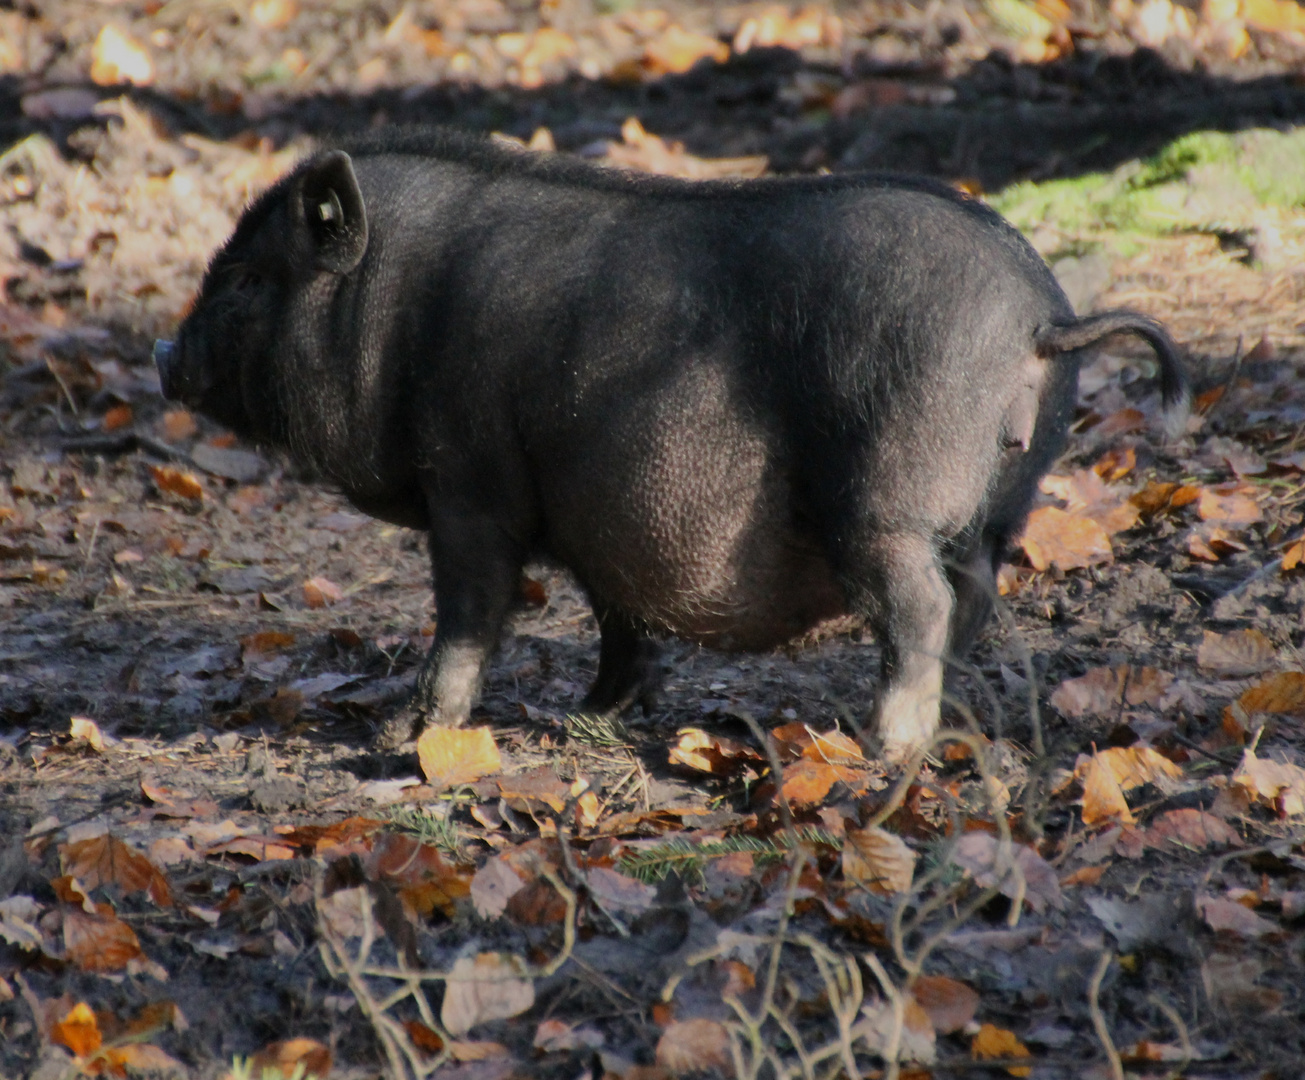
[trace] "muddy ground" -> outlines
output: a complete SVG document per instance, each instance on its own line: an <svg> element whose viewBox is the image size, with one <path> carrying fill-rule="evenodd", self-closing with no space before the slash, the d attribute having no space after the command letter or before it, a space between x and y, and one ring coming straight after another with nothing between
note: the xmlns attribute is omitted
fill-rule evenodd
<svg viewBox="0 0 1305 1080"><path fill-rule="evenodd" d="M822 13L791 47L732 48L755 7L592 7L583 3L33 3L0 7L0 280L0 1077L139 1068L208 1078L278 1041L314 1039L307 1071L345 1076L664 1076L702 1071L754 1075L879 1075L892 992L923 970L960 1013L897 1025L916 1077L1032 1064L1034 1076L1299 1077L1305 1033L1305 702L1295 681L1305 645L1305 585L1298 550L1305 502L1304 278L1290 256L1266 266L1221 234L1167 236L1125 255L1059 267L1080 306L1127 304L1166 318L1188 352L1200 396L1184 437L1165 443L1156 421L1153 370L1142 353L1105 352L1085 372L1074 438L1045 503L1107 525L1108 547L1082 559L1012 552L1002 616L956 676L951 723L973 717L989 740L982 759L938 748L894 810L894 769L803 753L791 730L855 732L873 698L879 651L859 628L834 625L775 655L724 656L668 641L659 705L601 730L573 715L597 666L597 626L573 583L554 568L534 567L473 719L493 732L503 769L444 789L421 781L416 754L369 752L370 736L410 688L434 618L420 536L363 518L304 472L162 402L147 356L151 337L168 333L240 206L317 138L385 123L438 121L529 140L543 127L560 150L611 159L629 117L668 141L671 162L765 154L772 172L881 167L926 171L980 190L1117 166L1192 130L1289 126L1305 113L1305 38L1246 25L1241 52L1229 56L1229 24L1179 6L1167 39L1131 5L1069 7L1032 45L981 4L868 4ZM395 979L344 972L368 920L363 899L380 913L373 961L437 971L495 950L532 964L533 998L459 1020L441 984L380 1009ZM1102 811L1084 761L1106 749L1159 755L1175 767L1121 783L1128 805ZM1012 899L957 842L1010 829L1021 848L1027 891ZM756 725L791 733L778 765L845 769L817 794L784 784L795 825L779 807ZM880 823L920 860L914 886L867 874L847 853ZM152 66L139 85L94 71L106 23L135 41ZM656 57L672 22L724 50L680 74ZM667 877L637 864L641 854L670 865L675 840L714 853ZM667 758L686 727L717 741L704 758ZM765 1016L755 1043L728 999ZM840 1057L837 1004L860 1025ZM1282 767L1280 786L1247 779L1266 760ZM894 911L919 920L893 942ZM856 992L828 972L846 958ZM803 1062L797 1041L835 1051ZM504 872L520 891L496 904ZM772 948L782 979L765 990Z"/></svg>

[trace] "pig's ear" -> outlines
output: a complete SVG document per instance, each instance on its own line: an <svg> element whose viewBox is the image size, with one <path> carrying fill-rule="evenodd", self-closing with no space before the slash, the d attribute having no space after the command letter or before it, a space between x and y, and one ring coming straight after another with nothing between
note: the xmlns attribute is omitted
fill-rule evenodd
<svg viewBox="0 0 1305 1080"><path fill-rule="evenodd" d="M302 176L302 206L304 221L316 254L316 264L319 269L338 274L349 273L361 260L368 244L368 228L365 207L349 155L340 150L331 150L313 161Z"/></svg>

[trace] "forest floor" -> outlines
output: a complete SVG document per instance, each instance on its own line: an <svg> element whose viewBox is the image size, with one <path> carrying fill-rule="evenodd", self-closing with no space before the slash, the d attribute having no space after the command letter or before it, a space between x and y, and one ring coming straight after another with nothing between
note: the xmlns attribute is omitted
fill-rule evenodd
<svg viewBox="0 0 1305 1080"><path fill-rule="evenodd" d="M1305 1058L1305 190L1295 123L1305 114L1305 18L1290 0L1225 5L902 2L794 9L558 0L49 2L0 7L0 1011L0 1076L123 1075L554 1077L787 1076L1292 1077ZM729 656L668 641L660 704L617 725L576 714L597 662L597 627L576 585L556 569L532 567L464 745L426 744L424 756L369 752L371 734L409 691L434 618L421 536L367 519L297 469L162 401L148 346L171 331L242 205L319 140L383 123L446 122L623 166L695 176L880 168L929 172L991 198L1047 256L1077 307L1131 306L1165 320L1189 356L1198 399L1183 437L1162 438L1153 367L1144 352L1105 350L1084 371L1071 444L1002 579L1002 612L958 674L947 722L964 735L903 772L863 758L852 740L875 694L878 646L857 627L830 626L781 653Z"/></svg>

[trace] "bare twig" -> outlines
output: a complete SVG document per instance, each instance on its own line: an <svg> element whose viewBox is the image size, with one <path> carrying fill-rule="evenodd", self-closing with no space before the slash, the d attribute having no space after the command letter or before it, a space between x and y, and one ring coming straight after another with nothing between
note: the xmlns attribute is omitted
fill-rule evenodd
<svg viewBox="0 0 1305 1080"><path fill-rule="evenodd" d="M1089 997L1088 1002L1094 1029L1108 1059L1113 1080L1124 1080L1124 1073L1121 1058L1111 1038L1099 1001L1099 994L1102 981L1114 957L1112 950L1102 950L1095 970L1089 984Z"/></svg>

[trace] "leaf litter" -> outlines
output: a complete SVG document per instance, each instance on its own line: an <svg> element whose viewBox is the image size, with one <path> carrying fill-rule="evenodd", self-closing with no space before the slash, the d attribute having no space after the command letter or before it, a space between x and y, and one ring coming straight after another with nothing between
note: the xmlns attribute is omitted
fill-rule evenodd
<svg viewBox="0 0 1305 1080"><path fill-rule="evenodd" d="M311 45L337 15L289 0L261 0L229 11L229 62L192 84L207 9L179 4L111 19L77 10L62 28L67 59L93 88L27 82L14 111L27 125L0 163L2 402L0 493L0 767L3 771L0 925L0 1070L24 1069L41 1054L88 1075L223 1069L321 1076L387 1067L394 1075L576 1075L598 1058L608 1077L846 1064L867 1074L894 1057L918 1077L974 1059L1022 1076L1031 1064L1060 1076L1105 1058L1094 1002L1127 1063L1196 1060L1210 1077L1297 1062L1279 1038L1283 1014L1301 1009L1299 982L1283 959L1305 912L1302 647L1302 409L1295 281L1274 259L1298 243L1298 223L1277 208L1241 223L1265 263L1258 271L1223 252L1209 231L1165 233L1113 263L1104 296L1165 317L1198 355L1198 412L1178 444L1163 444L1133 357L1105 353L1084 371L1075 436L1002 579L1014 626L993 627L956 686L962 703L996 737L939 750L905 777L883 771L850 736L879 654L861 632L836 627L798 656L721 657L671 644L662 706L614 726L576 712L593 667L595 628L574 582L534 569L471 729L429 733L414 759L364 754L370 729L405 696L431 635L427 573L413 539L361 516L198 418L159 402L141 339L170 328L242 202L273 181L308 143L292 119L313 86L380 88L443 78L535 93L569 74L642 88L648 102L587 130L537 110L506 134L526 151L579 150L615 166L706 179L856 161L822 134L888 107L947 109L951 90L924 66L859 70L865 36L972 65L998 40L1036 81L1080 32L1064 4L1003 2L965 8L955 46L941 46L879 14L760 6L727 15L636 9L532 23L500 4L406 5L344 34L329 55ZM1291 4L1208 5L1198 14L1158 1L1111 6L1109 30L1127 45L1180 42L1217 65L1302 32ZM767 117L793 109L801 159L739 118L704 138L652 92L667 74L714 83ZM0 68L59 74L42 56L49 15L5 11ZM129 86L185 90L212 128L183 135ZM1213 141L1143 163L1198 196L1202 180L1181 161L1226 167ZM1033 238L1056 262L1096 242L1052 214ZM765 66L777 46L800 56L796 73ZM1097 1001L1086 974L1116 948ZM750 92L742 61L779 87ZM1053 706L1034 729L1029 690ZM76 130L72 154L54 136L55 122ZM1252 134L1238 152L1283 148Z"/></svg>

